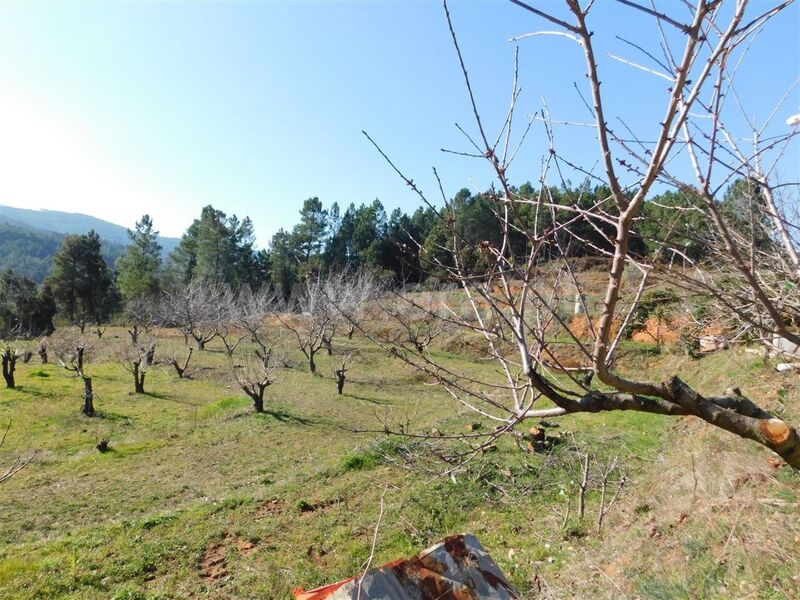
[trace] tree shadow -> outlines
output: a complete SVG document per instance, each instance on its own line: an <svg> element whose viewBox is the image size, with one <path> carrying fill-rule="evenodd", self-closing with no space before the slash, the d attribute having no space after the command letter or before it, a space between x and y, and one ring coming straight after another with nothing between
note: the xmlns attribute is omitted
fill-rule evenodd
<svg viewBox="0 0 800 600"><path fill-rule="evenodd" d="M261 414L270 416L283 423L290 423L302 425L308 425L321 424L322 421L315 419L294 415L280 409L266 409Z"/></svg>
<svg viewBox="0 0 800 600"><path fill-rule="evenodd" d="M113 422L120 422L127 426L134 426L134 420L128 415L102 410L96 410L94 415L90 417L86 417L85 415L80 415L90 419L105 420Z"/></svg>
<svg viewBox="0 0 800 600"><path fill-rule="evenodd" d="M362 396L346 392L341 395L344 397L351 398L364 401L374 405L381 406L393 406L396 404L394 400L387 399Z"/></svg>
<svg viewBox="0 0 800 600"><path fill-rule="evenodd" d="M257 418L264 418L271 417L282 423L307 426L314 425L321 425L326 423L323 419L311 418L302 416L294 415L279 407L270 409L265 406L263 412L259 413L254 411L252 407L246 409L232 414L229 419L251 418L255 416Z"/></svg>
<svg viewBox="0 0 800 600"><path fill-rule="evenodd" d="M16 385L12 391L16 391L24 394L36 397L50 397L53 395L38 388L30 387L26 385Z"/></svg>

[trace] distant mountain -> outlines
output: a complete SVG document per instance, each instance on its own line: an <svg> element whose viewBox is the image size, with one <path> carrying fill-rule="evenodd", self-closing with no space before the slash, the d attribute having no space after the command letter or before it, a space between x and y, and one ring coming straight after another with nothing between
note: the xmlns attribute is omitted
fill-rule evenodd
<svg viewBox="0 0 800 600"><path fill-rule="evenodd" d="M83 234L93 229L99 234L102 239L111 242L115 242L124 246L128 244L127 228L89 215L49 210L36 210L16 208L0 205L0 223L8 223L14 225L63 234ZM158 240L166 255L180 242L179 238L158 237Z"/></svg>
<svg viewBox="0 0 800 600"><path fill-rule="evenodd" d="M93 229L100 235L102 242L102 255L111 269L129 241L126 228L88 215L55 211L19 209L0 205L0 269L11 268L17 273L24 275L37 282L41 282L49 274L53 261L53 256L60 246L66 234L83 234ZM159 242L162 246L165 255L179 243L180 239L160 237Z"/></svg>
<svg viewBox="0 0 800 600"><path fill-rule="evenodd" d="M11 223L0 220L0 270L11 268L16 273L21 274L39 283L48 275L52 267L54 255L60 246L66 234L51 232ZM102 255L108 265L113 268L117 258L123 253L124 246L115 242L102 239Z"/></svg>

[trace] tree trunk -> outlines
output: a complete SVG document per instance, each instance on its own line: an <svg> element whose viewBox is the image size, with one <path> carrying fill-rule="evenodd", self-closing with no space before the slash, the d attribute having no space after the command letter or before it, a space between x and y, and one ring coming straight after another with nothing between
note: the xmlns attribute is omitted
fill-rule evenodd
<svg viewBox="0 0 800 600"><path fill-rule="evenodd" d="M95 410L93 404L93 400L92 379L89 377L83 377L84 387L84 396L83 394L84 404L81 411L83 414L90 417L95 415Z"/></svg>
<svg viewBox="0 0 800 600"><path fill-rule="evenodd" d="M311 375L316 374L316 365L314 359L314 352L310 352L309 355L309 367Z"/></svg>
<svg viewBox="0 0 800 600"><path fill-rule="evenodd" d="M342 395L346 377L346 369L342 368L335 371L337 378L337 391L339 395Z"/></svg>
<svg viewBox="0 0 800 600"><path fill-rule="evenodd" d="M16 357L5 354L2 357L2 374L8 389L15 389L15 384L14 373L16 365Z"/></svg>
<svg viewBox="0 0 800 600"><path fill-rule="evenodd" d="M178 363L176 359L171 359L170 362L176 371L177 374L179 378L183 378L184 370Z"/></svg>
<svg viewBox="0 0 800 600"><path fill-rule="evenodd" d="M184 378L189 363L194 349L190 347L186 358L182 367L175 358L170 358L169 361L173 366L178 374L179 378Z"/></svg>
<svg viewBox="0 0 800 600"><path fill-rule="evenodd" d="M348 339L352 339L354 333L355 327L351 325L349 329L348 330Z"/></svg>
<svg viewBox="0 0 800 600"><path fill-rule="evenodd" d="M262 389L260 392L253 395L254 407L255 412L260 413L264 413L263 393Z"/></svg>
<svg viewBox="0 0 800 600"><path fill-rule="evenodd" d="M138 327L138 325L133 325L132 327L128 332L131 338L132 344L136 345L138 341L139 332Z"/></svg>
<svg viewBox="0 0 800 600"><path fill-rule="evenodd" d="M42 347L40 347L37 352L40 358L41 362L41 364L48 364L48 354L46 348Z"/></svg>
<svg viewBox="0 0 800 600"><path fill-rule="evenodd" d="M144 394L144 383L146 372L140 370L140 364L136 362L132 364L132 369L134 380L134 390L136 394Z"/></svg>

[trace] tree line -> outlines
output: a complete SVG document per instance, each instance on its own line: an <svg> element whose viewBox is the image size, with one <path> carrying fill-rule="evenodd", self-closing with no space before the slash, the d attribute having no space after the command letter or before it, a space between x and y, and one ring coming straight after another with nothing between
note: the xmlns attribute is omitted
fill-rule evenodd
<svg viewBox="0 0 800 600"><path fill-rule="evenodd" d="M179 244L164 261L153 220L145 214L128 233L130 242L112 267L104 256L102 240L96 232L65 236L54 256L51 271L41 285L7 268L0 279L0 334L36 336L52 331L55 316L80 326L108 321L133 299L182 288L197 280L239 288L246 285L255 291L268 284L287 297L312 274L365 269L381 273L386 280L416 284L432 279L445 279L454 260L463 260L466 266L480 267L488 258L482 248L496 246L505 234L497 212L499 198L493 190L475 194L463 188L442 207L424 206L409 214L397 208L388 214L380 200L341 208L336 202L326 209L317 196L303 201L298 223L290 230L279 229L266 249L256 248L253 222L206 205L183 235ZM614 208L607 207L610 191L603 186L564 186L538 189L527 183L511 190L516 199L508 238L513 253L524 257L533 239L547 240L541 260L567 252L572 257L603 257L612 249ZM664 261L676 258L665 254L664 241L669 237L669 248L694 261L702 259L708 247L709 226L701 211L691 209L700 202L691 190L659 194L646 203L633 233L629 251L643 257L663 254ZM722 200L721 208L743 227L750 227L748 206L754 195L736 181ZM576 213L606 209L610 222L576 218ZM461 255L453 254L451 236L457 236Z"/></svg>

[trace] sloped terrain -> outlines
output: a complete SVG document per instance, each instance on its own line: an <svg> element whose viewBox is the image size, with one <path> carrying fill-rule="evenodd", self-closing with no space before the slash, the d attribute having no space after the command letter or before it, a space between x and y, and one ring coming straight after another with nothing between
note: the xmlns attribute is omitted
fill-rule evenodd
<svg viewBox="0 0 800 600"><path fill-rule="evenodd" d="M373 565L411 555L454 532L472 532L526 598L794 598L800 595L798 537L800 479L763 449L689 419L675 420L635 413L581 415L541 424L545 441L504 439L497 449L477 457L455 476L436 477L449 467L434 455L453 445L381 435L382 421L406 425L408 431L453 434L492 427L454 404L441 390L363 339L335 339L334 349L357 353L343 396L337 396L328 357L320 357L319 376L308 375L300 355L289 354L291 365L269 389L266 414L253 414L250 401L232 385L221 345L196 354L197 365L207 367L192 380L180 380L164 366L148 373L145 395L133 396L131 376L116 360L113 348L126 334L122 328L110 328L96 347L87 369L95 381L97 418L80 417L80 383L56 365L21 364L18 371L19 390L0 390L0 423L12 425L0 455L0 467L38 448L34 462L0 488L0 596L6 598L288 598L294 586L309 588L358 574L366 564L376 526L379 538ZM757 356L738 350L717 353L698 361L631 345L623 367L665 376L678 372L701 390L718 391L734 383L765 405L799 418L797 375L777 374ZM481 360L435 350L453 368L489 369ZM578 490L587 453L590 472L583 519L578 518ZM615 465L607 480L604 523L598 533L602 473ZM181 344L178 335L163 335L156 355ZM109 452L95 449L100 440L109 440ZM381 496L386 510L378 521Z"/></svg>

